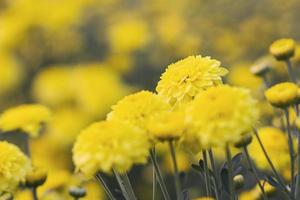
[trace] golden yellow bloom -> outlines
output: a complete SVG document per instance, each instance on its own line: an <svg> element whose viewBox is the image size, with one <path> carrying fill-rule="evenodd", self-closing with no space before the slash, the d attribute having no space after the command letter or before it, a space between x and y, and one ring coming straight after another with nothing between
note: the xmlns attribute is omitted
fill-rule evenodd
<svg viewBox="0 0 300 200"><path fill-rule="evenodd" d="M296 84L289 82L285 82L274 85L265 92L265 96L268 101L274 106L279 107L285 107L290 105L296 101L298 97L298 87Z"/></svg>
<svg viewBox="0 0 300 200"><path fill-rule="evenodd" d="M268 154L274 165L277 170L283 170L285 167L289 165L290 161L289 154L288 145L285 134L279 129L272 127L263 127L258 130L258 133L263 144L266 149ZM253 140L253 141L249 146L249 151L252 158L260 169L266 170L270 170L270 167L261 149L257 140Z"/></svg>
<svg viewBox="0 0 300 200"><path fill-rule="evenodd" d="M185 117L183 113L182 112L170 111L166 111L164 112L160 112L152 116L149 121L147 125L147 130L153 135L155 139L157 139L161 141L170 140L175 140L179 139L183 132L185 127Z"/></svg>
<svg viewBox="0 0 300 200"><path fill-rule="evenodd" d="M172 104L180 104L189 101L193 99L202 91L210 87L217 85L222 84L221 76L227 75L227 70L220 66L220 62L209 57L203 57L199 55L197 56L190 56L186 58L168 66L166 70L162 75L160 80L156 88L157 92L162 96L167 99L168 102Z"/></svg>
<svg viewBox="0 0 300 200"><path fill-rule="evenodd" d="M27 172L30 170L31 166L29 158L27 158L25 154L16 146L5 141L1 141L0 144L0 191L7 191L12 192L19 184L21 182L25 181L25 177Z"/></svg>
<svg viewBox="0 0 300 200"><path fill-rule="evenodd" d="M283 60L288 59L294 55L295 49L295 41L292 39L288 38L285 38L281 39L274 41L271 45L269 49L270 53L278 60Z"/></svg>
<svg viewBox="0 0 300 200"><path fill-rule="evenodd" d="M141 130L129 125L129 124L111 120L112 121L103 121L95 123L83 130L77 139L73 148L73 160L77 169L88 176L92 176L99 172L110 173L113 168L122 173L129 171L134 164L142 164L146 162L150 145L146 134Z"/></svg>
<svg viewBox="0 0 300 200"><path fill-rule="evenodd" d="M147 91L140 91L140 92L129 95L119 101L116 105L112 106L112 111L108 114L107 119L110 120L112 119L127 122L144 130L147 130L148 125L150 118L157 114L157 113L167 111L171 109L170 105L166 102L159 96L151 92Z"/></svg>
<svg viewBox="0 0 300 200"><path fill-rule="evenodd" d="M37 137L41 128L41 124L42 125L50 120L50 116L51 116L49 109L44 106L36 104L25 104L15 107L11 108L5 111L4 112L0 117L0 129L5 132L13 131L15 130L19 130L23 131L28 134L32 137Z"/></svg>
<svg viewBox="0 0 300 200"><path fill-rule="evenodd" d="M187 130L183 137L183 143L186 139L187 142L199 142L198 151L199 147L206 148L210 148L214 146L219 146L223 147L228 143L234 143L240 140L244 133L248 133L256 123L258 118L258 110L256 106L256 101L252 97L249 90L242 88L225 85L219 85L221 86L212 87L201 93L197 97L187 108L188 124Z"/></svg>

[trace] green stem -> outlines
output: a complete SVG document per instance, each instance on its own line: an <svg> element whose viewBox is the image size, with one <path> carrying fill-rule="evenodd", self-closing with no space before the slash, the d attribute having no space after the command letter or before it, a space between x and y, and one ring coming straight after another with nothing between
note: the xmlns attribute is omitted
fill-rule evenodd
<svg viewBox="0 0 300 200"><path fill-rule="evenodd" d="M156 196L156 190L157 184L156 175L154 167L153 168L153 181L152 196L152 200L155 200Z"/></svg>
<svg viewBox="0 0 300 200"><path fill-rule="evenodd" d="M158 181L163 194L165 200L171 200L169 195L165 184L162 176L157 162L155 156L155 152L154 154L153 150L150 150L150 157L154 167Z"/></svg>
<svg viewBox="0 0 300 200"><path fill-rule="evenodd" d="M298 167L297 171L296 186L296 190L295 199L299 199L300 197L300 155L299 157L300 153L300 134L298 128L296 129L297 131L297 138L298 146L297 153L298 157L297 155ZM295 104L295 111L298 118L299 116L299 109L298 104Z"/></svg>
<svg viewBox="0 0 300 200"><path fill-rule="evenodd" d="M207 155L205 150L203 150L202 153L202 155L204 163L204 173L205 181L207 196L211 196L210 183L210 179L208 165Z"/></svg>
<svg viewBox="0 0 300 200"><path fill-rule="evenodd" d="M103 186L104 189L106 193L110 200L116 200L113 195L108 186L105 182L100 173L97 173L95 176L95 178L100 185Z"/></svg>
<svg viewBox="0 0 300 200"><path fill-rule="evenodd" d="M249 154L247 147L245 147L247 146L243 147L245 156L246 156L247 161L250 168L253 173L258 185L260 189L264 200L267 200L268 199L265 193L264 188L261 183L259 178L257 170L252 161Z"/></svg>
<svg viewBox="0 0 300 200"><path fill-rule="evenodd" d="M221 191L221 186L220 186L221 184L219 175L216 165L212 149L209 149L208 152L211 165L213 173L214 173L214 178L215 192L216 200L220 200L221 199L221 195L219 191Z"/></svg>
<svg viewBox="0 0 300 200"><path fill-rule="evenodd" d="M267 74L265 74L262 76L265 87L267 90L270 86L270 84L267 77Z"/></svg>
<svg viewBox="0 0 300 200"><path fill-rule="evenodd" d="M37 187L33 187L32 190L32 192L33 200L38 200L37 191Z"/></svg>
<svg viewBox="0 0 300 200"><path fill-rule="evenodd" d="M225 149L226 153L227 162L228 164L228 172L229 184L229 188L230 200L235 200L234 184L233 181L233 172L232 161L231 152L228 144L227 144Z"/></svg>
<svg viewBox="0 0 300 200"><path fill-rule="evenodd" d="M292 81L297 84L297 79L295 75L295 73L293 69L292 64L290 60L291 59L288 59L285 61L287 66L289 76Z"/></svg>
<svg viewBox="0 0 300 200"><path fill-rule="evenodd" d="M176 155L173 141L171 140L169 140L168 143L169 143L169 147L171 154L172 161L174 169L174 173L175 187L176 191L177 199L179 199L181 195L181 187L179 173L176 157Z"/></svg>
<svg viewBox="0 0 300 200"><path fill-rule="evenodd" d="M134 200L132 199L131 198L131 197L128 191L128 187L127 189L123 176L122 178L121 176L114 168L113 171L116 177L118 183L121 189L122 193L126 200Z"/></svg>
<svg viewBox="0 0 300 200"><path fill-rule="evenodd" d="M295 171L295 156L293 140L291 130L289 115L289 113L288 109L285 109L285 114L287 126L286 129L287 129L288 141L289 150L291 165L291 193L292 197L294 197L295 185L294 177Z"/></svg>

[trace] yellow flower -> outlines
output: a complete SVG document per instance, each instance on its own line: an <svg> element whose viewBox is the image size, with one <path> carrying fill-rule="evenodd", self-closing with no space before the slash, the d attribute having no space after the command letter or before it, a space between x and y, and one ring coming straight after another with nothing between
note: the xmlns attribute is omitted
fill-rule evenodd
<svg viewBox="0 0 300 200"><path fill-rule="evenodd" d="M148 43L149 39L149 32L148 27L145 21L141 19L135 18L137 19L120 19L115 23L108 27L108 38L112 51L117 52L131 52L143 47L144 46Z"/></svg>
<svg viewBox="0 0 300 200"><path fill-rule="evenodd" d="M288 38L285 38L281 39L274 41L271 45L269 49L270 53L278 60L284 60L288 59L294 55L295 49L295 41L292 39Z"/></svg>
<svg viewBox="0 0 300 200"><path fill-rule="evenodd" d="M159 94L165 98L172 104L180 104L191 100L202 91L210 87L217 85L222 84L221 76L224 76L227 72L226 68L220 67L220 62L209 57L203 57L199 55L197 56L190 56L173 64L169 65L164 73L162 74L161 79L158 83L156 89Z"/></svg>
<svg viewBox="0 0 300 200"><path fill-rule="evenodd" d="M170 140L175 140L179 139L182 134L185 127L185 118L183 113L181 112L171 111L168 111L164 112L160 112L152 116L149 121L147 125L147 128L149 132L153 135L155 139L157 139L161 141Z"/></svg>
<svg viewBox="0 0 300 200"><path fill-rule="evenodd" d="M4 112L0 117L0 129L5 132L13 131L15 130L19 130L23 131L28 134L32 137L37 137L41 128L41 125L49 121L50 119L50 114L51 116L49 109L41 105L35 104L25 104L15 107L11 108L5 111Z"/></svg>
<svg viewBox="0 0 300 200"><path fill-rule="evenodd" d="M25 177L27 172L30 170L31 166L29 158L27 158L25 154L16 146L5 141L0 141L0 191L5 191L12 192L17 187L19 183L25 181Z"/></svg>
<svg viewBox="0 0 300 200"><path fill-rule="evenodd" d="M288 146L285 134L279 129L272 127L263 127L258 130L258 133L263 144L266 149L268 154L274 165L277 170L282 170L287 166L288 166L290 162ZM266 170L270 170L270 167L261 149L257 140L253 140L253 141L249 146L249 151L252 158L260 169Z"/></svg>
<svg viewBox="0 0 300 200"><path fill-rule="evenodd" d="M83 130L77 139L73 148L73 160L77 169L89 177L94 175L98 172L110 173L113 168L122 173L129 171L134 164L142 164L146 162L150 145L147 137L144 132L126 123L111 120L113 121L104 121L95 123Z"/></svg>
<svg viewBox="0 0 300 200"><path fill-rule="evenodd" d="M298 97L298 87L296 84L289 82L285 82L274 85L265 92L265 96L266 98L273 106L278 107L285 107L290 105L296 101Z"/></svg>
<svg viewBox="0 0 300 200"><path fill-rule="evenodd" d="M256 107L256 101L251 96L249 90L243 88L233 87L226 85L222 85L210 88L203 92L187 107L188 127L186 132L183 137L183 141L187 140L189 142L199 142L200 146L197 147L209 148L215 146L219 146L223 147L228 143L234 143L240 140L244 133L248 133L256 123L258 118L258 110Z"/></svg>
<svg viewBox="0 0 300 200"><path fill-rule="evenodd" d="M147 130L148 125L150 118L157 114L157 113L167 111L171 109L170 105L166 102L159 96L151 92L147 91L140 91L140 92L129 95L119 101L116 105L112 106L112 111L108 114L107 119L110 120L112 119L127 122L144 130Z"/></svg>

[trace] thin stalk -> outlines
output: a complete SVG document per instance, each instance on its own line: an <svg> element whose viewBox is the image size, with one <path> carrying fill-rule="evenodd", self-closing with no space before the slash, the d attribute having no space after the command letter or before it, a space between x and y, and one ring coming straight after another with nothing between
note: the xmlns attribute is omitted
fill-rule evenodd
<svg viewBox="0 0 300 200"><path fill-rule="evenodd" d="M155 200L156 198L156 190L157 184L156 175L154 167L153 168L153 181L152 196L152 200Z"/></svg>
<svg viewBox="0 0 300 200"><path fill-rule="evenodd" d="M125 174L121 175L121 177L123 180L125 184L126 188L128 191L129 195L132 200L137 200L136 196L135 195L134 191L129 178L126 172Z"/></svg>
<svg viewBox="0 0 300 200"><path fill-rule="evenodd" d="M202 156L204 163L204 173L205 181L207 196L211 196L210 183L210 179L208 165L207 155L205 150L202 151Z"/></svg>
<svg viewBox="0 0 300 200"><path fill-rule="evenodd" d="M106 193L110 200L116 200L113 195L108 186L105 182L100 173L97 173L95 176L95 178L100 185L103 186L104 189Z"/></svg>
<svg viewBox="0 0 300 200"><path fill-rule="evenodd" d="M38 200L37 191L37 187L33 187L32 190L32 192L33 200Z"/></svg>
<svg viewBox="0 0 300 200"><path fill-rule="evenodd" d="M287 59L285 62L287 67L289 76L291 80L295 83L297 83L297 79L295 75L295 73L293 69L292 64L290 60L291 59Z"/></svg>
<svg viewBox="0 0 300 200"><path fill-rule="evenodd" d="M169 143L169 147L171 154L172 161L174 169L174 173L175 187L176 191L177 199L179 199L181 195L181 186L180 182L178 166L177 163L175 150L173 141L171 140L169 140L168 143Z"/></svg>
<svg viewBox="0 0 300 200"><path fill-rule="evenodd" d="M126 200L132 200L129 193L124 181L124 180L118 172L114 169L113 170L113 171L116 177L118 183L121 189L122 193Z"/></svg>
<svg viewBox="0 0 300 200"><path fill-rule="evenodd" d="M267 90L270 86L270 85L269 81L267 77L267 74L263 74L263 76L262 76L265 87Z"/></svg>
<svg viewBox="0 0 300 200"><path fill-rule="evenodd" d="M286 129L287 127L288 142L289 150L291 165L291 192L292 196L294 196L295 186L294 173L295 175L295 156L293 140L291 130L289 115L289 113L288 109L285 109L285 114L287 126Z"/></svg>
<svg viewBox="0 0 300 200"><path fill-rule="evenodd" d="M219 174L217 169L213 153L212 149L209 149L208 151L210 162L212 169L212 170L214 174L214 178L215 192L216 200L220 200L221 199L221 195L219 191L221 191L220 180Z"/></svg>
<svg viewBox="0 0 300 200"><path fill-rule="evenodd" d="M150 157L154 167L156 173L157 179L159 183L165 200L171 200L165 184L162 176L157 162L153 150L150 150Z"/></svg>
<svg viewBox="0 0 300 200"><path fill-rule="evenodd" d="M259 178L257 170L252 161L249 154L247 147L245 147L247 146L243 147L244 153L245 155L249 166L254 175L258 185L260 189L264 200L267 200L268 199L265 193L264 188L261 183Z"/></svg>
<svg viewBox="0 0 300 200"><path fill-rule="evenodd" d="M298 146L297 153L297 162L298 166L297 173L296 184L295 199L299 199L300 197L300 155L299 157L300 153L300 134L298 129L296 127L297 137ZM298 104L295 104L294 106L297 117L299 117L299 109Z"/></svg>
<svg viewBox="0 0 300 200"><path fill-rule="evenodd" d="M276 178L276 179L280 185L281 185L284 190L284 191L288 196L289 194L289 192L287 188L286 189L286 185L285 183L278 173L271 160L266 151L265 147L264 147L260 138L258 134L256 129L254 129L254 133L262 150L265 157L266 157L267 161L271 168L273 173Z"/></svg>
<svg viewBox="0 0 300 200"><path fill-rule="evenodd" d="M225 149L226 153L227 162L228 164L228 170L229 186L230 200L235 200L234 184L233 181L233 172L232 161L231 152L228 144L227 144Z"/></svg>

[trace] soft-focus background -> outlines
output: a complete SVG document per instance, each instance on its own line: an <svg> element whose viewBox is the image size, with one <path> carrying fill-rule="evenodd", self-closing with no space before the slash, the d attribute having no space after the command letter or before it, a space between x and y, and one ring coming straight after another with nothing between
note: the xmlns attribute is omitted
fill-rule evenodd
<svg viewBox="0 0 300 200"><path fill-rule="evenodd" d="M140 89L154 90L160 75L167 65L189 55L199 54L212 57L222 61L222 65L231 70L226 80L233 84L248 87L255 93L262 81L249 73L249 68L257 59L268 54L268 48L273 40L283 37L289 37L300 40L300 0L266 0L248 1L226 0L0 0L0 110L19 104L36 102L49 106L53 112L53 118L42 136L32 141L31 147L34 162L49 168L49 179L40 192L47 189L63 187L72 178L73 166L71 160L71 150L73 142L80 130L93 121L105 118L110 106L125 95ZM133 180L133 184L137 191L137 195L143 199L150 199L142 191L147 190L151 195L151 166L145 170L135 169L133 173L141 174L140 178ZM190 164L189 157L178 151L178 158L181 169L188 169ZM95 185L88 185L95 196L89 199L101 199L102 193ZM162 164L166 173L171 170L170 158L162 157ZM275 62L276 69L279 75L286 73L283 66ZM265 114L273 111L263 106ZM295 64L299 61L296 56Z"/></svg>

